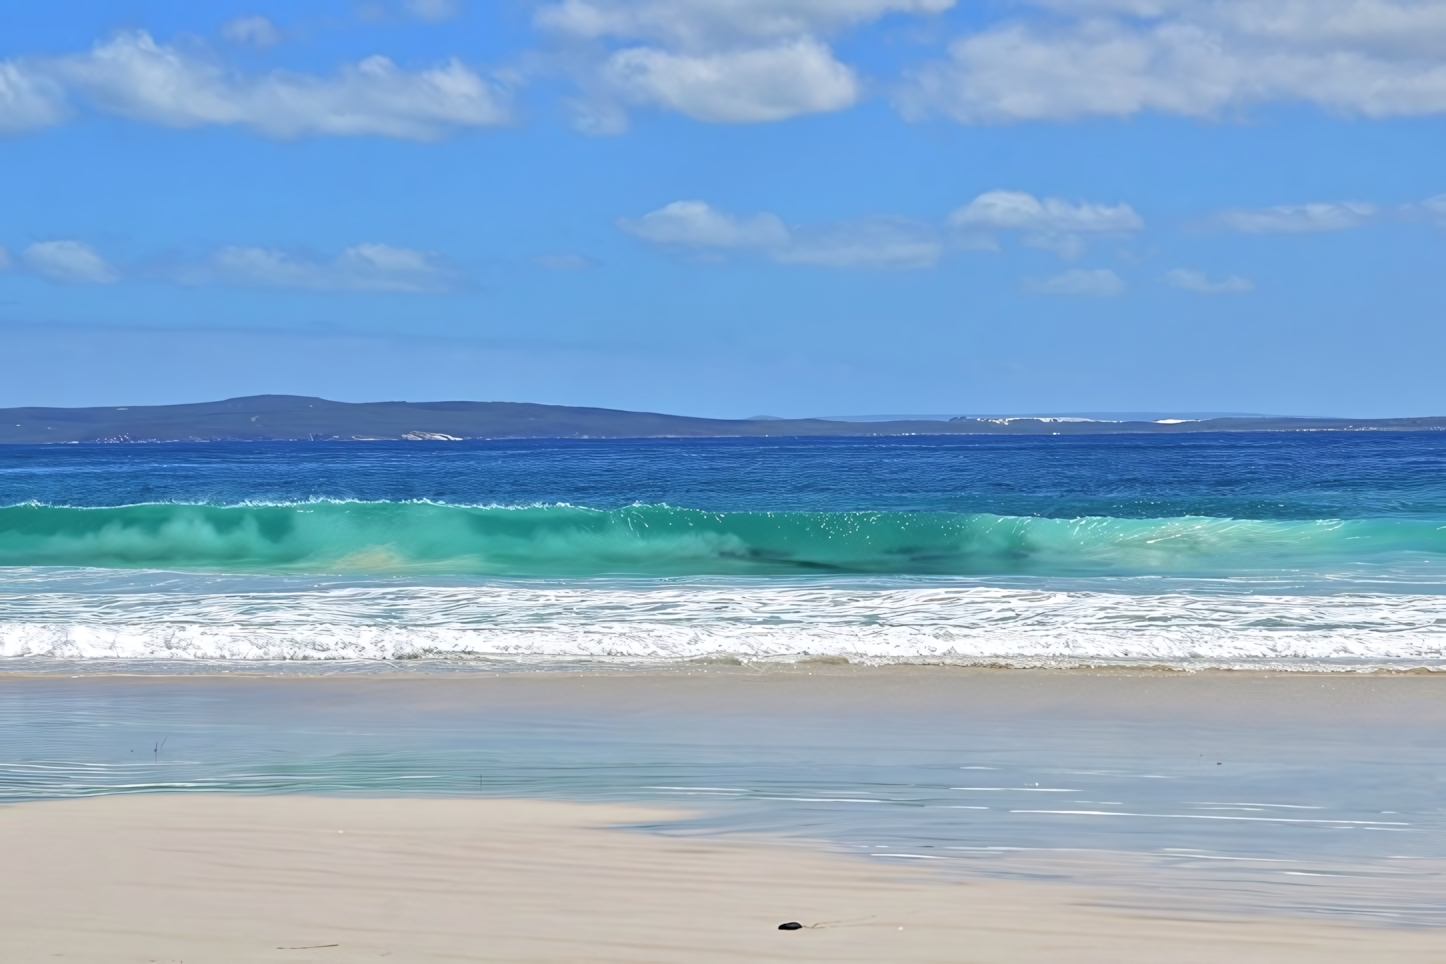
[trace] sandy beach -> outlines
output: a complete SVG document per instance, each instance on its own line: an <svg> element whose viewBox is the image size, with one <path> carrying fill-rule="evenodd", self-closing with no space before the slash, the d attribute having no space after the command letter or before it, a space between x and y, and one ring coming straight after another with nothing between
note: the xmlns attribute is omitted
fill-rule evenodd
<svg viewBox="0 0 1446 964"><path fill-rule="evenodd" d="M710 840L668 837L616 827L668 816L646 808L514 800L374 799L170 794L22 804L0 808L0 847L7 869L0 881L0 941L6 961L162 962L353 961L388 958L401 961L1061 961L1440 961L1440 933L1268 916L1214 915L1180 904L1139 907L1138 896L1111 889L1032 881L964 881L758 839ZM813 927L782 933L777 924L793 920Z"/></svg>

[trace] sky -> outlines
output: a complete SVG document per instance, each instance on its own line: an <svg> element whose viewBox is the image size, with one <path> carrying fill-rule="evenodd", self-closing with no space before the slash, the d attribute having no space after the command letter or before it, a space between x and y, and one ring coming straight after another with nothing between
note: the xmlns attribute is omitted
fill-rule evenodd
<svg viewBox="0 0 1446 964"><path fill-rule="evenodd" d="M1446 0L207 0L49 0L0 12L0 406L159 404L278 392L348 400L513 400L722 416L1238 412L1370 416L1446 413Z"/></svg>

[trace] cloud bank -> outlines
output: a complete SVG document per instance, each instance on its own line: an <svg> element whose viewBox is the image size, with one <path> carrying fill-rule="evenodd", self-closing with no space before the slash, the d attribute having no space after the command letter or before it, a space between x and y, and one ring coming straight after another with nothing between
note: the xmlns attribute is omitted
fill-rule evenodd
<svg viewBox="0 0 1446 964"><path fill-rule="evenodd" d="M933 18L956 7L958 0L539 0L532 8L537 41L554 56L545 72L562 70L579 82L578 124L597 133L623 130L630 108L672 111L708 123L767 123L849 109L873 89L890 89L907 117L942 116L969 124L1132 116L1144 112L1227 119L1264 104L1310 104L1336 114L1376 118L1446 114L1446 6L1438 0L1029 0L990 7L983 24L953 38L944 55L902 69L902 77L867 79L835 47L846 33L890 17ZM180 126L231 124L276 137L360 134L426 140L457 130L511 122L508 82L484 75L455 58L414 71L379 55L325 74L290 71L246 72L228 68L204 45L160 44L144 31L132 29L73 56L0 60L0 133L16 134L62 123L70 114L66 100L146 122ZM440 23L462 15L460 0L399 0L357 6L387 21L398 17ZM278 43L282 33L264 16L243 16L223 24L220 34L230 44L261 49ZM518 63L540 63L535 50L518 52Z"/></svg>
<svg viewBox="0 0 1446 964"><path fill-rule="evenodd" d="M954 40L946 58L913 71L900 101L912 114L939 113L967 123L1071 119L1092 116L1124 117L1147 111L1209 118L1262 103L1310 103L1336 113L1368 117L1429 115L1446 112L1446 7L1436 0L1310 0L1035 0L1015 17Z"/></svg>
<svg viewBox="0 0 1446 964"><path fill-rule="evenodd" d="M205 51L160 44L144 31L129 31L97 44L85 54L39 61L0 62L0 131L15 133L60 123L68 114L65 101L69 93L99 111L138 121L174 127L222 125L245 127L270 137L291 138L321 135L369 135L433 141L459 128L498 126L511 121L504 90L455 59L432 69L410 72L379 55L343 67L330 76L279 70L251 75L227 69ZM270 36L259 17L228 24L233 41L260 44Z"/></svg>

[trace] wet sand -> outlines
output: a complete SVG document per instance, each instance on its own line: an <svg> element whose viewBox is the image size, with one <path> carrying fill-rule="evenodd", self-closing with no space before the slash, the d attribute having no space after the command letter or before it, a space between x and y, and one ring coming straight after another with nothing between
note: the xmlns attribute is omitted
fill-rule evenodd
<svg viewBox="0 0 1446 964"><path fill-rule="evenodd" d="M512 800L367 799L331 797L156 794L0 806L0 957L7 961L157 962L346 961L651 961L1146 962L1440 961L1441 932L1278 916L1211 913L1167 895L1141 907L1138 893L1076 883L956 879L759 838L702 839L648 834L616 825L663 820L671 814L641 807ZM820 926L780 933L776 925L789 919Z"/></svg>
<svg viewBox="0 0 1446 964"><path fill-rule="evenodd" d="M182 686L202 696L247 688L250 703L311 704L319 714L360 704L422 706L436 712L473 711L482 705L506 712L600 711L622 717L732 717L762 713L787 717L852 716L859 712L922 718L1055 719L1238 725L1243 723L1372 726L1446 726L1446 671L1181 670L1144 665L1062 668L926 665L869 666L831 659L745 664L703 661L651 665L503 664L447 660L254 662L250 661L45 660L0 661L0 695L15 689L162 692Z"/></svg>

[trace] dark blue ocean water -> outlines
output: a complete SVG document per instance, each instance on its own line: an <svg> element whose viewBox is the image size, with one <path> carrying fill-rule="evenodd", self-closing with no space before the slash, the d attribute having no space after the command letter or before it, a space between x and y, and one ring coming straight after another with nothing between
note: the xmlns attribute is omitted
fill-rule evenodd
<svg viewBox="0 0 1446 964"><path fill-rule="evenodd" d="M641 502L714 511L909 511L995 514L1005 516L1156 518L1191 516L1289 520L1403 517L1446 518L1446 433L1281 433L1028 437L970 436L780 439L532 440L517 441L9 446L0 449L0 506L32 502L61 506L99 506L175 502L226 504L326 499L376 502L422 500L459 505L525 505L564 503L606 510Z"/></svg>

